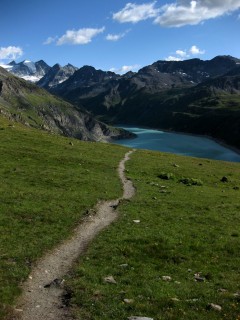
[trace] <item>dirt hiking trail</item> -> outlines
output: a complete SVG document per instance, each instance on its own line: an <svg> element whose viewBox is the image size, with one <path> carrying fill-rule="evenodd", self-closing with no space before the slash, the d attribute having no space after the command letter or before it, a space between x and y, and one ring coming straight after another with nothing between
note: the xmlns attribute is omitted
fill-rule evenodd
<svg viewBox="0 0 240 320"><path fill-rule="evenodd" d="M52 251L46 254L36 265L33 269L27 280L23 285L23 292L15 309L17 315L12 319L25 320L61 320L65 319L72 320L69 310L64 304L63 299L65 291L63 283L64 276L70 271L74 261L83 254L92 239L103 229L117 218L117 214L116 209L121 199L129 199L134 196L135 190L131 181L126 178L124 173L125 169L125 162L129 160L131 153L136 150L131 150L125 154L125 156L120 162L118 168L118 173L123 186L123 196L115 200L106 201L98 203L94 209L94 215L90 215L76 228L72 237L61 244Z"/></svg>

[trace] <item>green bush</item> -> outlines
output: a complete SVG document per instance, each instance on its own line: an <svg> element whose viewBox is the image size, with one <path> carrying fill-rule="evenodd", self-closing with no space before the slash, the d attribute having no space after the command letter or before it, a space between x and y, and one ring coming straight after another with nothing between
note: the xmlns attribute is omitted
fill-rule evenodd
<svg viewBox="0 0 240 320"><path fill-rule="evenodd" d="M174 179L174 175L171 173L159 173L161 174L157 177L164 180L173 180Z"/></svg>
<svg viewBox="0 0 240 320"><path fill-rule="evenodd" d="M179 182L184 184L188 186L193 186L191 185L198 186L202 186L203 184L203 183L200 179L190 178L186 178L184 177L180 179Z"/></svg>

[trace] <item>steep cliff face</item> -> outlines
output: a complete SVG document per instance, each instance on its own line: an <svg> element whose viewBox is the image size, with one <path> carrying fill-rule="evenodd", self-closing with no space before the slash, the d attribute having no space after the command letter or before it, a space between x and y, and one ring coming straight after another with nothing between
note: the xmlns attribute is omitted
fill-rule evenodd
<svg viewBox="0 0 240 320"><path fill-rule="evenodd" d="M56 133L84 140L101 141L107 140L112 138L131 137L130 133L110 127L105 124L94 119L91 115L86 112L78 110L72 105L52 95L35 85L18 78L10 74L0 67L0 114L4 116L20 122L26 125Z"/></svg>

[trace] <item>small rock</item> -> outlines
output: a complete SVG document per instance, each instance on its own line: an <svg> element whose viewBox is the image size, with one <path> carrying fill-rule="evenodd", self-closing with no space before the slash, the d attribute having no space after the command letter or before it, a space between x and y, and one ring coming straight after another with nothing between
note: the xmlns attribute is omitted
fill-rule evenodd
<svg viewBox="0 0 240 320"><path fill-rule="evenodd" d="M32 280L32 276L31 275L28 277L31 281Z"/></svg>
<svg viewBox="0 0 240 320"><path fill-rule="evenodd" d="M222 293L226 293L227 291L227 290L223 288L219 288L221 289L218 289L218 292Z"/></svg>
<svg viewBox="0 0 240 320"><path fill-rule="evenodd" d="M171 300L176 302L181 301L177 298L171 298Z"/></svg>
<svg viewBox="0 0 240 320"><path fill-rule="evenodd" d="M201 276L201 274L200 273L196 273L195 275L194 273L194 277L195 281L202 282L206 281L205 280L205 278Z"/></svg>
<svg viewBox="0 0 240 320"><path fill-rule="evenodd" d="M59 279L57 278L55 279L49 283L45 285L44 284L44 288L55 287L60 287L64 284L65 280L63 279Z"/></svg>
<svg viewBox="0 0 240 320"><path fill-rule="evenodd" d="M232 295L237 298L240 297L240 292L237 292Z"/></svg>
<svg viewBox="0 0 240 320"><path fill-rule="evenodd" d="M119 265L120 267L124 268L128 267L128 264L123 264Z"/></svg>
<svg viewBox="0 0 240 320"><path fill-rule="evenodd" d="M134 302L134 300L132 299L124 299L123 301L128 304L130 304Z"/></svg>
<svg viewBox="0 0 240 320"><path fill-rule="evenodd" d="M173 165L175 167L179 167L179 164L178 166L175 162Z"/></svg>
<svg viewBox="0 0 240 320"><path fill-rule="evenodd" d="M207 307L208 310L212 310L210 309L217 311L221 311L222 309L223 308L219 305L211 303L211 305L210 303Z"/></svg>
<svg viewBox="0 0 240 320"><path fill-rule="evenodd" d="M187 299L186 302L196 302L200 299L192 298L194 299Z"/></svg>
<svg viewBox="0 0 240 320"><path fill-rule="evenodd" d="M146 317L136 316L132 316L127 318L129 319L127 320L155 320L152 318Z"/></svg>
<svg viewBox="0 0 240 320"><path fill-rule="evenodd" d="M104 278L104 280L106 283L110 283L115 284L117 283L113 276L108 276Z"/></svg>
<svg viewBox="0 0 240 320"><path fill-rule="evenodd" d="M23 309L15 309L16 312L23 312Z"/></svg>
<svg viewBox="0 0 240 320"><path fill-rule="evenodd" d="M69 142L69 145L73 146L73 142Z"/></svg>
<svg viewBox="0 0 240 320"><path fill-rule="evenodd" d="M140 223L140 220L133 220L134 223Z"/></svg>
<svg viewBox="0 0 240 320"><path fill-rule="evenodd" d="M165 281L170 281L173 279L169 276L162 276L162 280Z"/></svg>
<svg viewBox="0 0 240 320"><path fill-rule="evenodd" d="M40 308L40 305L37 305L36 308Z"/></svg>
<svg viewBox="0 0 240 320"><path fill-rule="evenodd" d="M223 182L228 182L229 181L227 177L225 176L224 175L220 181Z"/></svg>

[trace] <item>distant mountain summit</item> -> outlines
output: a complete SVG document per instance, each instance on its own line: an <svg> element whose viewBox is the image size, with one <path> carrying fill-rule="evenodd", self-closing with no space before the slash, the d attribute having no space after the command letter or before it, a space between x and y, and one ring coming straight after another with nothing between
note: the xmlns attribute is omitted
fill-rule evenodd
<svg viewBox="0 0 240 320"><path fill-rule="evenodd" d="M11 61L9 64L5 65L0 65L3 67L8 71L17 76L24 79L32 82L36 82L44 76L46 72L50 69L50 66L49 66L42 60L35 62L33 62L29 60L25 60L17 64L15 61Z"/></svg>
<svg viewBox="0 0 240 320"><path fill-rule="evenodd" d="M78 70L78 68L70 64L68 64L63 67L60 66L60 64L56 64L51 68L50 68L46 74L38 81L37 85L46 89L49 89L56 86L61 83L67 80L70 76L74 74L74 72Z"/></svg>

